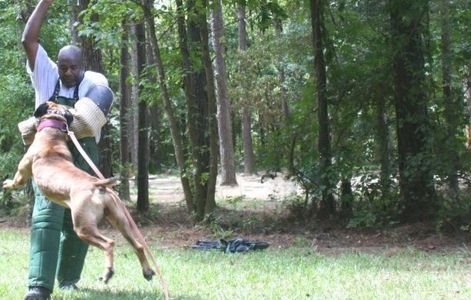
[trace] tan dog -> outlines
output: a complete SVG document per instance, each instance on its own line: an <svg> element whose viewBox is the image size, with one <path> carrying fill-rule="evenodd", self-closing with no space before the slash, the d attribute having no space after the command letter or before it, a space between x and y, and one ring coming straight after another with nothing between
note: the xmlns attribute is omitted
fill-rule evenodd
<svg viewBox="0 0 471 300"><path fill-rule="evenodd" d="M32 175L35 182L47 198L60 205L70 208L75 231L81 239L105 251L106 268L102 278L106 284L114 274L113 263L113 253L114 241L106 237L100 233L97 226L103 216L121 233L134 249L142 266L143 276L150 281L155 273L149 264L146 254L148 254L160 276L166 300L168 297L168 291L159 269L143 237L124 204L111 188L115 183L115 179L107 179L101 180L76 167L72 161L72 157L67 145L67 122L71 120L65 107L52 102L47 102L36 109L35 117L40 117L38 129L33 142L20 162L13 180L6 180L3 184L3 189L14 189L24 185Z"/></svg>

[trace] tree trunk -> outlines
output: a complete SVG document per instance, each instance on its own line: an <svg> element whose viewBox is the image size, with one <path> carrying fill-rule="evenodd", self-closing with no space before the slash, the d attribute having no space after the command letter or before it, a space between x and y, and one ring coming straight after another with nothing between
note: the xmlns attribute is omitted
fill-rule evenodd
<svg viewBox="0 0 471 300"><path fill-rule="evenodd" d="M152 116L149 120L149 173L157 173L161 172L161 162L162 156L160 152L161 138L160 132L162 125L162 112L159 105L158 105L157 101L151 101L149 108L149 115ZM155 56L153 53L152 46L150 42L146 42L146 54L147 66L155 66L156 64ZM147 72L147 80L150 82L156 82L157 84L157 79L152 72ZM150 40L150 34L149 26L146 26L147 38L145 39ZM143 9L147 12L147 4L148 0L143 0ZM145 12L145 21L147 24L147 17ZM152 15L150 19L153 19Z"/></svg>
<svg viewBox="0 0 471 300"><path fill-rule="evenodd" d="M128 49L129 45L128 40L129 42L127 29L129 28L125 21L123 24L124 31L122 39L122 44L120 52L120 93L121 97L120 106L120 113L119 117L120 121L120 159L121 163L120 178L119 193L122 200L129 201L130 199L129 182L131 163L130 147L129 142L129 136L132 134L129 127L129 123L131 122L131 115L129 114L131 103L130 87L127 81L130 74L129 69L129 65L130 57Z"/></svg>
<svg viewBox="0 0 471 300"><path fill-rule="evenodd" d="M193 172L192 171L193 201L193 206L196 220L200 221L204 219L208 192L208 180L210 172L210 134L208 130L209 115L208 114L208 97L205 89L207 83L203 69L195 69L190 60L190 53L196 53L196 57L201 57L201 29L202 19L206 20L201 11L207 7L199 5L195 5L195 0L187 1L188 15L188 35L187 35L185 26L184 20L179 19L179 38L181 55L183 59L184 87L188 110L188 121L187 123L191 146L191 152ZM183 10L181 0L176 0L177 6L181 13Z"/></svg>
<svg viewBox="0 0 471 300"><path fill-rule="evenodd" d="M318 139L319 165L321 177L322 195L318 212L318 216L322 218L326 218L335 213L335 204L331 189L334 188L329 176L332 162L331 161L332 157L331 150L327 95L326 67L324 57L323 32L322 33L323 23L323 12L324 4L323 0L311 0L311 15L314 56L314 64L317 92L319 135Z"/></svg>
<svg viewBox="0 0 471 300"><path fill-rule="evenodd" d="M425 21L428 11L428 0L390 0L391 34L391 46L393 53L394 98L396 113L396 120L398 143L399 182L402 205L404 209L402 213L402 220L408 222L427 220L437 211L437 204L430 165L427 160L428 156L426 145L427 130L429 123L427 112L427 100L425 83L424 56L425 50L423 36L425 32Z"/></svg>
<svg viewBox="0 0 471 300"><path fill-rule="evenodd" d="M139 95L139 80L135 80L139 77L138 69L137 44L135 40L136 36L136 27L134 24L131 28L132 37L133 43L131 43L131 67L130 69L133 80L131 84L131 105L130 116L129 129L131 134L129 135L130 144L132 166L137 166L138 162L138 121L139 115L138 111ZM135 168L133 171L134 175L136 170Z"/></svg>
<svg viewBox="0 0 471 300"><path fill-rule="evenodd" d="M138 121L138 159L137 182L137 207L139 212L146 212L149 208L149 191L148 174L149 152L149 146L148 129L149 125L148 116L148 107L146 103L142 98L143 87L139 84L139 95L138 112L139 116ZM135 25L136 40L137 46L137 64L139 79L140 80L143 73L146 62L145 30L143 21Z"/></svg>
<svg viewBox="0 0 471 300"><path fill-rule="evenodd" d="M248 104L243 104L242 111L242 138L244 161L244 172L247 176L255 173L255 157L253 149L251 130L251 110ZM239 3L237 12L238 20L238 32L239 40L238 47L240 52L245 52L247 48L246 16L245 15L245 5ZM241 102L245 103L248 101L243 101Z"/></svg>
<svg viewBox="0 0 471 300"><path fill-rule="evenodd" d="M290 108L287 101L287 90L285 86L285 69L284 69L282 56L280 56L278 68L278 77L279 83L281 87L281 110L283 118L282 120L282 124L283 129L291 128L291 113ZM287 176L289 177L294 176L296 172L294 165L294 152L293 152L296 140L296 134L289 134L285 133L288 137L289 142L283 143L285 149L284 153L279 153L282 155L286 155L288 172ZM281 39L283 32L282 20L278 18L275 21L275 28L278 38Z"/></svg>
<svg viewBox="0 0 471 300"><path fill-rule="evenodd" d="M220 143L219 147L221 164L221 185L228 185L232 186L237 185L235 165L233 140L232 133L231 110L228 94L226 70L224 43L223 44L224 34L224 24L222 10L222 0L216 0L212 13L213 46L216 54L215 67L216 72L215 73L217 88L217 102L219 139Z"/></svg>
<svg viewBox="0 0 471 300"><path fill-rule="evenodd" d="M146 0L146 4L144 6L144 13L148 30L148 34L157 69L158 79L165 111L168 120L174 147L176 160L180 174L180 178L188 209L192 212L192 193L189 180L186 175L186 169L185 164L186 158L184 152L184 144L181 135L181 125L175 115L174 109L171 101L166 82L165 70L163 65L156 33L154 20L152 12L152 8L153 0Z"/></svg>
<svg viewBox="0 0 471 300"><path fill-rule="evenodd" d="M376 113L377 123L377 127L378 155L381 168L380 173L380 179L381 191L383 196L387 195L389 192L391 181L390 177L391 175L391 149L390 140L389 129L386 112L386 100L381 90L376 96L377 98L377 108Z"/></svg>
<svg viewBox="0 0 471 300"><path fill-rule="evenodd" d="M451 198L456 198L459 190L458 183L458 176L457 171L459 167L459 157L456 149L457 145L456 137L458 132L461 108L457 97L452 88L452 64L451 41L450 36L451 32L450 23L450 4L449 0L442 0L440 7L441 21L441 41L442 63L442 78L443 100L445 112L446 126L446 140L444 144L448 148L447 154L449 162L448 179L448 186Z"/></svg>
<svg viewBox="0 0 471 300"><path fill-rule="evenodd" d="M214 210L216 206L215 197L215 193L218 165L218 143L217 112L217 105L214 76L209 49L209 32L208 28L206 10L199 10L201 15L199 19L200 21L199 27L200 27L201 48L202 60L204 67L206 79L207 107L207 121L208 119L207 130L209 133L209 171L206 200L204 211L204 216L210 215ZM207 8L207 0L202 0L203 6Z"/></svg>

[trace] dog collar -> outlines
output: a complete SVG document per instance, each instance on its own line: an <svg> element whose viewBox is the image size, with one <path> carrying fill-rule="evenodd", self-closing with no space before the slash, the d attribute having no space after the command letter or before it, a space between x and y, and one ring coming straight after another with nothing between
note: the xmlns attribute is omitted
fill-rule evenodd
<svg viewBox="0 0 471 300"><path fill-rule="evenodd" d="M67 131L67 125L65 121L54 119L44 119L40 121L38 126L37 129L38 132L45 128L50 127L56 128L62 131Z"/></svg>

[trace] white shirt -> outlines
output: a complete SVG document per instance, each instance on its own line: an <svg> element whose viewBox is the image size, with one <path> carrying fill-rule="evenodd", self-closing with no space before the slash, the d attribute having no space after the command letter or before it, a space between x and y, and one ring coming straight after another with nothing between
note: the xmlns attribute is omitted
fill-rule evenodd
<svg viewBox="0 0 471 300"><path fill-rule="evenodd" d="M49 100L53 94L59 77L57 64L49 58L48 54L40 44L37 51L33 72L29 67L29 63L26 64L28 74L30 75L33 86L35 90L35 109L41 104ZM85 96L90 89L96 85L104 85L108 86L108 82L105 76L99 73L91 71L85 71L84 77L79 86L79 91L78 95L80 99ZM68 98L73 98L75 87L68 88L60 83L60 88L59 95Z"/></svg>
<svg viewBox="0 0 471 300"><path fill-rule="evenodd" d="M29 62L26 63L27 71L31 78L32 84L35 90L35 108L49 100L54 93L57 82L59 78L58 67L56 63L50 59L47 53L43 47L39 44L35 61L34 70L31 70L29 66ZM103 85L108 86L108 82L105 76L99 73L91 71L86 71L82 80L79 86L78 97L80 98L85 97L89 90L96 85ZM74 96L75 86L69 88L65 86L60 82L60 90L58 96L62 96L68 98L73 98ZM100 141L101 132L98 132L97 136L95 136L96 142Z"/></svg>

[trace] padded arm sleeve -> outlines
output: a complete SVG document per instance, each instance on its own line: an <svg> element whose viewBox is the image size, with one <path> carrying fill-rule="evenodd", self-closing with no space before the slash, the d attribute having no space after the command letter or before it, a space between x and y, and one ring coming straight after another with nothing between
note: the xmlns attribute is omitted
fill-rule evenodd
<svg viewBox="0 0 471 300"><path fill-rule="evenodd" d="M113 100L113 93L107 86L101 85L95 85L86 95L86 97L81 98L70 111L73 115L74 119L70 127L77 137L80 138L91 136L96 136L100 131L102 126L106 123L107 119L106 118L111 108Z"/></svg>

